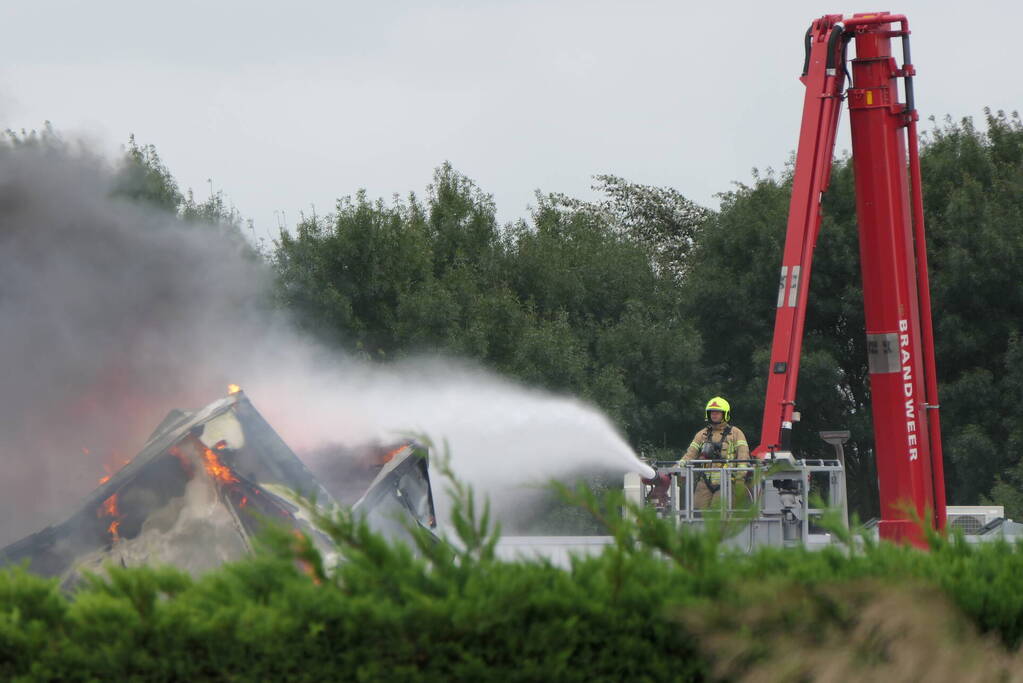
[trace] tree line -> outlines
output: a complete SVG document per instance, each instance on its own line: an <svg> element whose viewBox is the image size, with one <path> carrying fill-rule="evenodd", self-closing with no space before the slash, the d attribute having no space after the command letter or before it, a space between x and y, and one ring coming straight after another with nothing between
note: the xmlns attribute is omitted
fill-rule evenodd
<svg viewBox="0 0 1023 683"><path fill-rule="evenodd" d="M676 458L702 423L702 405L713 394L727 397L751 444L758 444L792 171L758 173L721 194L718 210L699 206L675 190L640 185L612 175L595 177L596 202L540 192L527 218L500 225L493 198L448 163L438 168L425 192L383 201L360 192L340 199L331 214L304 216L292 231L284 231L260 254L275 274L274 304L291 312L302 327L327 342L380 363L426 351L470 358L510 378L591 401L605 411L641 453ZM1023 347L1020 343L1023 283L1023 126L1017 113L988 112L982 131L970 119L933 121L921 149L947 487L950 504L1004 503L1008 516L1023 516ZM848 428L853 435L846 449L852 507L864 518L876 516L878 504L851 159L836 159L813 270L797 402L803 418L793 439L799 451L825 457L832 451L816 436L819 430ZM181 191L153 148L130 142L122 194L156 203L189 219L240 223L219 194L202 203Z"/></svg>

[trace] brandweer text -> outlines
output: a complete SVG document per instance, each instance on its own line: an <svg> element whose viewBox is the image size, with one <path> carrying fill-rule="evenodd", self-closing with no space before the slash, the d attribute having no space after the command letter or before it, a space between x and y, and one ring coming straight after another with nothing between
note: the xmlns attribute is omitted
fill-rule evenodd
<svg viewBox="0 0 1023 683"><path fill-rule="evenodd" d="M901 365L903 380L903 386L905 402L906 429L909 461L917 460L919 456L918 449L917 424L915 416L915 410L914 385L912 372L910 344L910 336L908 332L908 320L903 319L899 321L899 332Z"/></svg>

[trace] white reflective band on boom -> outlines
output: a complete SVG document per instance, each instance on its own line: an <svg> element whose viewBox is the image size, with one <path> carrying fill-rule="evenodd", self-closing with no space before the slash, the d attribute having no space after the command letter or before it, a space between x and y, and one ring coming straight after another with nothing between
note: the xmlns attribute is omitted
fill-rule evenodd
<svg viewBox="0 0 1023 683"><path fill-rule="evenodd" d="M786 286L786 282L788 270L788 266L782 266L778 292L777 307L782 307L784 302L784 297Z"/></svg>
<svg viewBox="0 0 1023 683"><path fill-rule="evenodd" d="M800 273L801 266L792 266L792 276L789 291L788 307L795 307L797 299Z"/></svg>

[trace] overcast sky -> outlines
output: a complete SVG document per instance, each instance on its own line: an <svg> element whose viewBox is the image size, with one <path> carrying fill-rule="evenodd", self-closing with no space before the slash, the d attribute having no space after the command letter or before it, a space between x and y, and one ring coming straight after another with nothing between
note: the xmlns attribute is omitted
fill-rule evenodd
<svg viewBox="0 0 1023 683"><path fill-rule="evenodd" d="M671 186L697 202L716 207L714 195L750 178L751 168L782 167L795 147L801 108L802 37L811 19L827 12L869 11L877 7L833 7L818 0L777 2L582 1L285 2L181 0L171 3L54 1L45 3L5 2L0 14L5 36L0 45L0 126L37 129L47 119L66 137L83 137L113 155L133 132L141 143L154 144L182 186L205 198L213 182L265 238L314 204L318 213L330 211L336 198L365 187L372 197L424 190L435 167L447 160L495 197L502 222L525 216L536 189L588 197L592 174L613 173L644 184ZM1016 34L1023 11L1015 2L964 3L906 0L887 9L907 14L912 30L918 104L922 116L981 116L984 105L1014 111L1023 101ZM849 147L845 113L838 149Z"/></svg>

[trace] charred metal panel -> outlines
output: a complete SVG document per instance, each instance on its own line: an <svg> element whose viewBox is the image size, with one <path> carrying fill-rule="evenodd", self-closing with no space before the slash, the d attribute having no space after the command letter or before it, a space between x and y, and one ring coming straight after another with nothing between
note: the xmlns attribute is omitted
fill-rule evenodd
<svg viewBox="0 0 1023 683"><path fill-rule="evenodd" d="M107 563L131 566L153 563L171 564L196 574L251 553L251 539L269 519L306 532L323 551L333 551L329 539L311 524L299 497L313 498L324 511L337 505L333 497L239 391L193 414L171 411L135 458L94 491L68 519L0 549L0 565L28 561L29 569L41 575L62 577L65 585L74 585L83 570L99 571ZM362 472L357 507L379 530L400 533L408 522L432 529L436 525L425 450L413 444L401 444Z"/></svg>
<svg viewBox="0 0 1023 683"><path fill-rule="evenodd" d="M407 536L409 523L432 531L436 529L436 517L429 472L427 450L415 443L411 443L391 454L391 458L383 467L365 494L353 507L354 511L362 513L372 528L390 536Z"/></svg>

